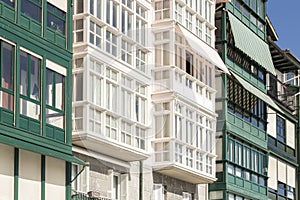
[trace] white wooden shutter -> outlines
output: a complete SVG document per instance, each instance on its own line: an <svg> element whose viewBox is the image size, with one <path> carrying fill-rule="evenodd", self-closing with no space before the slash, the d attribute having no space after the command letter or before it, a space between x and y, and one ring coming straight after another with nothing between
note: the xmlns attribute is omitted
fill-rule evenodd
<svg viewBox="0 0 300 200"><path fill-rule="evenodd" d="M268 176L269 176L268 185L269 187L275 190L277 190L278 183L277 178L277 159L271 156L269 156L269 161Z"/></svg>

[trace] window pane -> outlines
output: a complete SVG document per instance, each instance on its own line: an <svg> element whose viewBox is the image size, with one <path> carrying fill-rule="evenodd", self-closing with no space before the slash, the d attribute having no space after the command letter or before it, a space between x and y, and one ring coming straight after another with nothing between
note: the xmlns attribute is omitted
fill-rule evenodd
<svg viewBox="0 0 300 200"><path fill-rule="evenodd" d="M32 118L39 120L40 118L40 106L32 102L22 99L20 99L20 114L25 115Z"/></svg>
<svg viewBox="0 0 300 200"><path fill-rule="evenodd" d="M13 62L13 47L10 45L4 42L3 43L2 42L3 46L2 52L3 50L3 56L1 60L2 60L2 87L12 90L13 84L12 76Z"/></svg>
<svg viewBox="0 0 300 200"><path fill-rule="evenodd" d="M56 73L55 88L55 98L56 102L55 103L55 107L58 109L63 110L64 106L63 103L64 105L64 77L61 75Z"/></svg>
<svg viewBox="0 0 300 200"><path fill-rule="evenodd" d="M27 83L28 77L28 57L26 53L25 52L21 52L20 55L20 94L26 95L27 97L27 93L28 81Z"/></svg>
<svg viewBox="0 0 300 200"><path fill-rule="evenodd" d="M57 8L48 3L47 6L48 10L47 17L47 26L52 29L62 34L65 34L65 13ZM57 15L61 14L62 16L60 17ZM55 10L57 12L54 14Z"/></svg>
<svg viewBox="0 0 300 200"><path fill-rule="evenodd" d="M36 3L32 3L31 1L27 0L22 0L21 3L21 12L26 15L40 22L41 22L41 9L40 7L36 5ZM39 4L40 3L42 2L39 0L37 0Z"/></svg>
<svg viewBox="0 0 300 200"><path fill-rule="evenodd" d="M32 98L36 100L39 100L40 90L39 80L40 74L40 60L32 56L31 57L31 70L30 75L31 73L30 80L30 98Z"/></svg>
<svg viewBox="0 0 300 200"><path fill-rule="evenodd" d="M5 92L1 91L0 92L0 102L1 102L0 106L9 110L13 111L14 109L14 96Z"/></svg>
<svg viewBox="0 0 300 200"><path fill-rule="evenodd" d="M53 93L52 95L53 87L53 72L51 70L47 69L46 72L46 104L49 105L53 105L52 98L53 100Z"/></svg>
<svg viewBox="0 0 300 200"><path fill-rule="evenodd" d="M46 123L50 124L54 126L56 126L63 129L64 127L64 114L62 113L57 112L50 109L46 109Z"/></svg>

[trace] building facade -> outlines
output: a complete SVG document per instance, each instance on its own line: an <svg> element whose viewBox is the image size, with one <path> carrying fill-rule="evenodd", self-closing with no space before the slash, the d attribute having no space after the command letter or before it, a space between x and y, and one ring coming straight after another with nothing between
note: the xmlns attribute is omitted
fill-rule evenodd
<svg viewBox="0 0 300 200"><path fill-rule="evenodd" d="M45 0L41 1L25 0L0 0L0 21L1 25L0 34L0 74L1 78L0 91L0 199L22 199L26 200L43 199L71 199L71 163L85 164L72 155L71 112L71 92L72 84L71 80L72 60L72 12L71 1Z"/></svg>
<svg viewBox="0 0 300 200"><path fill-rule="evenodd" d="M85 168L74 165L73 175L80 174L73 185L73 199L91 198L116 199L151 199L155 200L170 199L208 199L208 183L215 181L215 162L216 158L215 143L216 116L215 107L215 70L219 73L229 73L214 47L215 29L215 1L206 0L200 1L122 0L76 0L74 9L73 82L74 86L73 99L73 150L75 155L91 165Z"/></svg>
<svg viewBox="0 0 300 200"><path fill-rule="evenodd" d="M279 62L276 62L277 56L274 51L269 39L271 32L270 24L266 19L266 1L257 0L243 1L239 0L228 2L220 1L216 8L216 46L231 74L217 74L217 92L216 106L218 117L216 138L217 144L217 152L216 171L218 180L209 186L210 199L239 199L297 199L296 191L297 179L297 134L298 118L294 115L297 102L291 102L297 92L291 93L285 93L287 80L283 78L290 72L294 72L297 67L293 61L288 64L289 70Z"/></svg>

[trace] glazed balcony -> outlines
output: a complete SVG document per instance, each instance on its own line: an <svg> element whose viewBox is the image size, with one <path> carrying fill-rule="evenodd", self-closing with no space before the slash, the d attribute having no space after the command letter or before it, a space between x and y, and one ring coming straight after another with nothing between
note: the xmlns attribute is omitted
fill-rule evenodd
<svg viewBox="0 0 300 200"><path fill-rule="evenodd" d="M214 111L215 109L215 105L214 100L216 91L195 77L190 75L184 71L176 67L172 68L173 67L167 67L165 68L155 69L153 72L154 79L153 90L152 94L154 95L169 92L173 92L177 95L184 97L187 100L197 104L209 110Z"/></svg>
<svg viewBox="0 0 300 200"><path fill-rule="evenodd" d="M207 183L211 183L216 180L215 175L215 155L209 152L201 150L201 149L178 140L163 140L159 141L153 141L154 151L153 170L165 175L170 176L177 179L189 182L195 184Z"/></svg>
<svg viewBox="0 0 300 200"><path fill-rule="evenodd" d="M124 121L125 118L101 109L98 112L92 105L88 105L81 103L74 103L75 114L75 118L73 118L73 134L72 138L73 144L84 148L88 150L129 162L143 160L150 156L147 152L147 129L141 124L137 125L137 122Z"/></svg>

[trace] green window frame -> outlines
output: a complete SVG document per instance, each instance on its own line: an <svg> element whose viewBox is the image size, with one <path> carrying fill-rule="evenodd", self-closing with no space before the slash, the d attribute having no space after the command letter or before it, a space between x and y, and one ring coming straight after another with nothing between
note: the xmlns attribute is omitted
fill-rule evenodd
<svg viewBox="0 0 300 200"><path fill-rule="evenodd" d="M66 33L66 13L62 10L51 4L47 2L47 27L63 35L67 34Z"/></svg>
<svg viewBox="0 0 300 200"><path fill-rule="evenodd" d="M46 96L45 100L46 106L46 123L60 128L63 129L65 128L65 113L64 109L65 105L65 76L52 70L48 68L46 68L46 84L45 88L46 92Z"/></svg>
<svg viewBox="0 0 300 200"><path fill-rule="evenodd" d="M228 138L228 150L227 148L228 155L228 173L244 179L253 183L258 184L262 186L266 186L267 178L264 173L264 169L266 165L267 155L262 152L255 149L251 147L232 138Z"/></svg>
<svg viewBox="0 0 300 200"><path fill-rule="evenodd" d="M33 55L22 50L20 52L20 88L20 114L33 118L37 120L40 120L41 116L40 115L41 111L40 104L41 106L40 97L40 89L41 63L41 59L36 57Z"/></svg>
<svg viewBox="0 0 300 200"><path fill-rule="evenodd" d="M286 130L285 119L277 115L276 118L276 128L277 140L278 140L283 143L285 143L286 139Z"/></svg>
<svg viewBox="0 0 300 200"><path fill-rule="evenodd" d="M42 20L42 0L22 0L21 3L21 13L39 22L43 21Z"/></svg>
<svg viewBox="0 0 300 200"><path fill-rule="evenodd" d="M6 42L2 41L0 41L0 78L1 76L0 88L1 94L0 92L1 104L1 108L4 108L11 111L14 111L14 61L15 47L12 45Z"/></svg>

